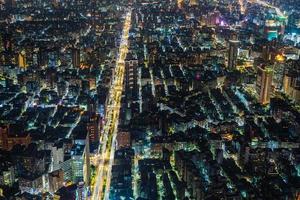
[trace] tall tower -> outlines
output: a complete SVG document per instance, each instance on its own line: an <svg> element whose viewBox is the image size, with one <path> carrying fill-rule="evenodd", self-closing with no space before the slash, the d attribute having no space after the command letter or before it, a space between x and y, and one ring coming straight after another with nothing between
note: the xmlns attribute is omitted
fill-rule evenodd
<svg viewBox="0 0 300 200"><path fill-rule="evenodd" d="M229 40L229 44L228 61L228 68L230 69L234 69L236 66L238 53L239 41L237 40Z"/></svg>
<svg viewBox="0 0 300 200"><path fill-rule="evenodd" d="M257 72L257 80L256 84L257 92L259 96L259 103L265 105L263 104L268 104L270 101L271 92L272 88L271 89L272 84L273 70L271 67L259 66L258 65Z"/></svg>

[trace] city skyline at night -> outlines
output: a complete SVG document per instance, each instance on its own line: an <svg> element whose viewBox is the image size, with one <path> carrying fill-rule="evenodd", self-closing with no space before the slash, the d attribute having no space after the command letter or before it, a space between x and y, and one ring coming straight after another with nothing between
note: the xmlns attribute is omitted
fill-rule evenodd
<svg viewBox="0 0 300 200"><path fill-rule="evenodd" d="M300 1L296 0L47 0L0 0L0 200L212 200L226 199L237 200L300 200Z"/></svg>

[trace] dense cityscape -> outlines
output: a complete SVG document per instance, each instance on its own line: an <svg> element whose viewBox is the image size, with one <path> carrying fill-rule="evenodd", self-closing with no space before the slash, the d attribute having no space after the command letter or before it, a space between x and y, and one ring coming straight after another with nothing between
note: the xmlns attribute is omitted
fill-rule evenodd
<svg viewBox="0 0 300 200"><path fill-rule="evenodd" d="M212 200L240 200L244 199L263 200L300 200L300 0L0 0L0 200Z"/></svg>

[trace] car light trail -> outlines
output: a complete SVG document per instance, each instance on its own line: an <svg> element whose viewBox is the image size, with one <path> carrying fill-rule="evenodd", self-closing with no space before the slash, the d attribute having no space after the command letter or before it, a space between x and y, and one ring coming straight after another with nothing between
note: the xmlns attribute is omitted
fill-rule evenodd
<svg viewBox="0 0 300 200"><path fill-rule="evenodd" d="M128 44L129 32L131 25L131 15L132 11L130 9L126 15L119 50L118 59L116 64L115 73L113 80L112 86L110 92L110 98L108 106L108 110L106 113L106 122L103 131L103 137L102 146L100 154L100 162L97 171L96 179L96 183L94 187L93 194L91 198L92 200L109 199L109 194L111 174L111 170L114 158L115 146L115 141L117 133L119 116L121 103L121 97L123 89L123 84L125 69L125 60L128 50Z"/></svg>

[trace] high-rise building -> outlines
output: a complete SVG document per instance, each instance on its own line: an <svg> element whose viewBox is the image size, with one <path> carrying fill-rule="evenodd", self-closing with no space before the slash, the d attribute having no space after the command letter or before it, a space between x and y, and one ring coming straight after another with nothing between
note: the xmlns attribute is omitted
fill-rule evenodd
<svg viewBox="0 0 300 200"><path fill-rule="evenodd" d="M74 145L71 151L71 161L72 177L72 181L75 183L81 182L83 181L88 184L89 184L90 174L88 174L89 170L90 169L86 169L89 167L89 163L87 163L87 156L90 155L86 152L89 151L86 147L86 145L74 144Z"/></svg>
<svg viewBox="0 0 300 200"><path fill-rule="evenodd" d="M88 79L89 83L89 86L90 90L96 89L97 83L96 85L97 82L95 77L90 76Z"/></svg>
<svg viewBox="0 0 300 200"><path fill-rule="evenodd" d="M15 182L15 169L13 165L11 163L5 162L2 161L0 168L1 169L0 172L0 184L3 185L9 186L11 187Z"/></svg>
<svg viewBox="0 0 300 200"><path fill-rule="evenodd" d="M64 179L64 175L63 170L59 169L61 170L52 171L54 172L49 173L48 178L49 176L49 188L50 192L54 193L55 192L62 187L63 187Z"/></svg>
<svg viewBox="0 0 300 200"><path fill-rule="evenodd" d="M258 66L257 71L257 80L256 84L257 92L259 96L258 101L262 104L267 104L270 102L270 98L272 90L271 86L272 86L273 69L269 67L263 66Z"/></svg>
<svg viewBox="0 0 300 200"><path fill-rule="evenodd" d="M263 60L267 62L268 61L274 62L277 55L278 55L278 50L277 52L278 46L278 44L276 40L274 40L269 42L268 42L262 46L262 56Z"/></svg>
<svg viewBox="0 0 300 200"><path fill-rule="evenodd" d="M116 141L117 139L117 149L126 148L130 147L131 143L131 136L130 132L122 131L118 133L117 136Z"/></svg>
<svg viewBox="0 0 300 200"><path fill-rule="evenodd" d="M91 113L89 116L89 122L87 124L87 129L89 137L90 142L91 144L99 142L99 127L100 119L99 115L98 115L95 113Z"/></svg>
<svg viewBox="0 0 300 200"><path fill-rule="evenodd" d="M237 40L229 40L229 44L228 61L228 68L230 69L234 69L236 66L238 54L239 41Z"/></svg>
<svg viewBox="0 0 300 200"><path fill-rule="evenodd" d="M27 67L26 58L26 53L23 49L18 55L18 63L19 67L25 69Z"/></svg>
<svg viewBox="0 0 300 200"><path fill-rule="evenodd" d="M72 51L72 61L73 67L80 67L80 50L76 48L73 48Z"/></svg>
<svg viewBox="0 0 300 200"><path fill-rule="evenodd" d="M60 169L60 165L63 161L64 163L64 150L63 143L61 142L58 143L52 146L50 150L51 150L51 159L52 161L49 167L49 170L50 172L55 171L59 169Z"/></svg>
<svg viewBox="0 0 300 200"><path fill-rule="evenodd" d="M138 88L137 85L137 78L138 74L137 72L138 62L136 54L128 53L125 62L125 87L127 96L129 95L132 97L136 96Z"/></svg>
<svg viewBox="0 0 300 200"><path fill-rule="evenodd" d="M83 182L87 185L91 184L90 183L90 150L89 139L88 134L80 134L83 132L80 132L75 138L74 143L71 150L71 163L72 177L72 181L75 183Z"/></svg>
<svg viewBox="0 0 300 200"><path fill-rule="evenodd" d="M265 60L263 61L267 61L271 60L271 46L269 45L264 45L262 48L262 58Z"/></svg>
<svg viewBox="0 0 300 200"><path fill-rule="evenodd" d="M293 67L287 70L286 71L283 78L283 92L292 99L296 102L300 103L300 69L297 69L297 67L291 66Z"/></svg>
<svg viewBox="0 0 300 200"><path fill-rule="evenodd" d="M286 18L282 16L277 19L267 19L265 22L264 27L264 31L266 39L270 41L275 40L281 35L283 35L285 31L285 24L287 19Z"/></svg>
<svg viewBox="0 0 300 200"><path fill-rule="evenodd" d="M46 81L47 87L51 88L55 88L57 84L57 78L56 69L51 67L52 68L47 68L46 71Z"/></svg>
<svg viewBox="0 0 300 200"><path fill-rule="evenodd" d="M18 125L0 125L0 149L6 150L10 150L14 147L13 146L17 144L26 145L26 146L30 144L31 142L31 138L29 134L22 132L24 130Z"/></svg>
<svg viewBox="0 0 300 200"><path fill-rule="evenodd" d="M84 182L79 182L77 185L76 195L76 199L80 200L84 200L86 199L85 196L86 196L85 194L86 190L85 192L85 187L83 186L85 186Z"/></svg>
<svg viewBox="0 0 300 200"><path fill-rule="evenodd" d="M43 66L47 65L48 61L48 54L46 50L45 49L41 49L41 47L38 52L37 58L37 62L39 66Z"/></svg>
<svg viewBox="0 0 300 200"><path fill-rule="evenodd" d="M81 85L82 87L81 88L83 93L88 94L88 93L90 90L89 84L88 80L85 79L81 81Z"/></svg>
<svg viewBox="0 0 300 200"><path fill-rule="evenodd" d="M72 179L72 162L71 155L66 155L65 153L64 158L64 160L61 164L60 162L60 166L64 174L64 181L71 181Z"/></svg>
<svg viewBox="0 0 300 200"><path fill-rule="evenodd" d="M62 97L67 93L67 91L68 85L66 81L60 81L58 82L57 83L57 91L59 96Z"/></svg>

